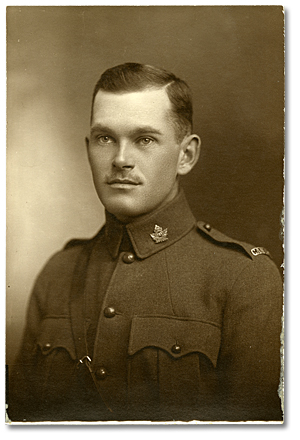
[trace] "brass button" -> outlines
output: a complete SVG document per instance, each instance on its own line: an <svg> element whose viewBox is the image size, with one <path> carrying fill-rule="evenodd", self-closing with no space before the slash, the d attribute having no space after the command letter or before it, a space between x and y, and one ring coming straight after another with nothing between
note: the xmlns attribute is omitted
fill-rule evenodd
<svg viewBox="0 0 300 440"><path fill-rule="evenodd" d="M102 380L104 380L107 376L107 372L105 368L103 367L101 367L97 369L95 373L97 379Z"/></svg>
<svg viewBox="0 0 300 440"><path fill-rule="evenodd" d="M50 350L52 346L50 343L45 343L43 346L43 350L46 351Z"/></svg>
<svg viewBox="0 0 300 440"><path fill-rule="evenodd" d="M122 259L124 263L129 264L133 263L135 261L135 257L133 253L127 252L123 255Z"/></svg>
<svg viewBox="0 0 300 440"><path fill-rule="evenodd" d="M177 344L174 344L171 349L171 351L175 354L179 354L181 351L181 346Z"/></svg>
<svg viewBox="0 0 300 440"><path fill-rule="evenodd" d="M211 225L207 223L204 225L204 227L208 232L211 231Z"/></svg>
<svg viewBox="0 0 300 440"><path fill-rule="evenodd" d="M104 310L104 316L107 318L113 318L116 314L116 312L114 308L112 307L106 307Z"/></svg>

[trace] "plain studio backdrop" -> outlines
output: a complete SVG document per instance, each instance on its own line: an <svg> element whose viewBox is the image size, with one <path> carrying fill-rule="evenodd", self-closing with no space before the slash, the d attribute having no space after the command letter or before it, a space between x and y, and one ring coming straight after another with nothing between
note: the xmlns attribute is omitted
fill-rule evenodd
<svg viewBox="0 0 300 440"><path fill-rule="evenodd" d="M87 159L84 137L89 134L90 105L94 85L105 69L127 61L151 64L170 70L189 84L194 96L194 131L202 138L202 150L198 165L182 183L195 216L230 236L269 249L279 269L283 260L282 237L284 129L284 58L283 13L281 6L132 6L40 7L8 7L7 13L7 256L7 364L12 362L20 343L28 300L35 278L48 259L70 239L92 237L104 223L104 210L95 193Z"/></svg>

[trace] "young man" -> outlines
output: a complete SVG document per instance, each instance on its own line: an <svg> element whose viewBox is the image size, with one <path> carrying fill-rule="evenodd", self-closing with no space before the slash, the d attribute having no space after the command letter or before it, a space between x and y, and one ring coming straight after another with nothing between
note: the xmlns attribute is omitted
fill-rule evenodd
<svg viewBox="0 0 300 440"><path fill-rule="evenodd" d="M72 420L87 421L116 420L232 420L282 420L280 401L277 393L280 377L280 341L282 306L282 283L279 273L266 250L230 239L203 222L196 221L179 186L179 177L188 173L199 159L200 138L192 132L192 107L189 87L171 73L146 65L128 63L108 70L101 77L95 88L92 104L90 139L85 139L96 191L106 210L106 224L92 240L74 240L50 260L38 278L31 299L24 342L10 381L8 415L13 420L40 421Z"/></svg>

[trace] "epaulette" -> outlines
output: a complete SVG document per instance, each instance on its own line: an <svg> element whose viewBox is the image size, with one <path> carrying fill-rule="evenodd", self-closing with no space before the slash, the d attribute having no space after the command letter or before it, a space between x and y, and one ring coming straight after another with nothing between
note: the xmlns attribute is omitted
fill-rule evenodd
<svg viewBox="0 0 300 440"><path fill-rule="evenodd" d="M66 243L65 247L64 245L64 250L66 250L75 247L75 246L84 245L90 242L92 240L88 239L73 239Z"/></svg>
<svg viewBox="0 0 300 440"><path fill-rule="evenodd" d="M268 257L272 258L269 251L263 247L254 247L248 243L236 240L227 236L216 229L213 228L210 224L200 221L197 224L199 230L204 233L206 237L220 246L229 247L240 250L246 254L252 259L258 256L263 255L270 256Z"/></svg>

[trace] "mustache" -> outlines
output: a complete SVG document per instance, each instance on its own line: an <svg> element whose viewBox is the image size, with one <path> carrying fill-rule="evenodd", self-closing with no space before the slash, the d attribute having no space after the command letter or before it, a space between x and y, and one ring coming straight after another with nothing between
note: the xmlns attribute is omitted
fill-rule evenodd
<svg viewBox="0 0 300 440"><path fill-rule="evenodd" d="M106 180L105 178L107 184L119 183L128 184L138 185L142 183L141 179L138 176L134 175L129 175L119 174L120 173L106 176Z"/></svg>

